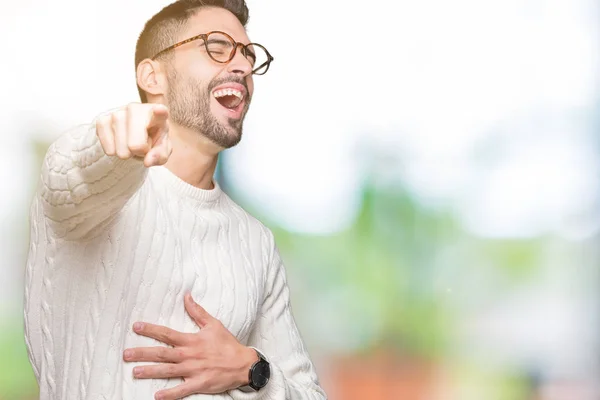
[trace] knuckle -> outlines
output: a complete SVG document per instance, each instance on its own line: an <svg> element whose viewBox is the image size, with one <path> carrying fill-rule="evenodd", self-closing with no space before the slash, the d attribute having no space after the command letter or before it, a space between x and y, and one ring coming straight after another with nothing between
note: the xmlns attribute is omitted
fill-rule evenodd
<svg viewBox="0 0 600 400"><path fill-rule="evenodd" d="M116 152L118 157L122 159L127 159L131 157L131 152L127 149L118 148Z"/></svg>
<svg viewBox="0 0 600 400"><path fill-rule="evenodd" d="M191 351L189 357L188 361L192 362L196 362L201 360L205 358L206 357L208 353L204 353L203 350L202 350L198 348L193 351ZM200 364L196 364L194 368L197 370L202 370L203 366Z"/></svg>
<svg viewBox="0 0 600 400"><path fill-rule="evenodd" d="M134 153L143 153L148 151L148 147L146 143L141 143L133 142L129 144L129 149Z"/></svg>
<svg viewBox="0 0 600 400"><path fill-rule="evenodd" d="M111 117L109 116L102 116L96 120L95 126L96 128L96 133L98 134L102 132L110 123Z"/></svg>
<svg viewBox="0 0 600 400"><path fill-rule="evenodd" d="M124 110L118 110L111 114L112 122L115 124L119 124L126 121L126 114Z"/></svg>
<svg viewBox="0 0 600 400"><path fill-rule="evenodd" d="M206 332L202 334L197 334L191 335L188 339L189 346L197 347L201 346L204 342L203 338L206 336ZM201 328L201 332L205 331L205 328Z"/></svg>
<svg viewBox="0 0 600 400"><path fill-rule="evenodd" d="M103 120L104 119L100 118L96 120L95 125L96 130L96 134L99 134L100 130L104 129L103 128Z"/></svg>
<svg viewBox="0 0 600 400"><path fill-rule="evenodd" d="M177 375L177 369L175 364L169 364L167 368L167 372L168 376L172 377Z"/></svg>
<svg viewBox="0 0 600 400"><path fill-rule="evenodd" d="M177 349L176 352L176 357L180 360L184 360L190 358L188 352L184 349Z"/></svg>

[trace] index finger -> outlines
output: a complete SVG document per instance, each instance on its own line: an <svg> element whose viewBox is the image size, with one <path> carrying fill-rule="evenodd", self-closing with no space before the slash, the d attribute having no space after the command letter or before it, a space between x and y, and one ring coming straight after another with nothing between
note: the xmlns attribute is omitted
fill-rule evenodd
<svg viewBox="0 0 600 400"><path fill-rule="evenodd" d="M149 130L153 128L163 128L166 124L169 114L168 108L162 104L154 104L151 109L150 113L150 117L147 124L146 128Z"/></svg>
<svg viewBox="0 0 600 400"><path fill-rule="evenodd" d="M188 343L187 336L190 335L168 328L168 327L146 323L136 322L133 326L133 330L138 334L144 336L153 338L161 342L174 346L181 346Z"/></svg>
<svg viewBox="0 0 600 400"><path fill-rule="evenodd" d="M148 122L150 118L144 111L144 105L131 104L126 107L127 117L126 136L127 144L132 153L137 156L143 156L147 154L151 147L151 141L147 129Z"/></svg>

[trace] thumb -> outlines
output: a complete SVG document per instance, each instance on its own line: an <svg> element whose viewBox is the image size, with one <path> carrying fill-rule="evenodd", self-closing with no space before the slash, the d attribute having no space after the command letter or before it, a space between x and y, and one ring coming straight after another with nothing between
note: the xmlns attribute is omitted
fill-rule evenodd
<svg viewBox="0 0 600 400"><path fill-rule="evenodd" d="M186 310L188 313L201 329L202 328L207 325L213 318L206 310L194 301L190 293L187 293L184 298L184 302Z"/></svg>
<svg viewBox="0 0 600 400"><path fill-rule="evenodd" d="M152 145L152 147L145 157L144 161L147 167L158 165L162 165L166 163L170 157L173 150L171 141L167 131L164 131L162 135L158 137Z"/></svg>

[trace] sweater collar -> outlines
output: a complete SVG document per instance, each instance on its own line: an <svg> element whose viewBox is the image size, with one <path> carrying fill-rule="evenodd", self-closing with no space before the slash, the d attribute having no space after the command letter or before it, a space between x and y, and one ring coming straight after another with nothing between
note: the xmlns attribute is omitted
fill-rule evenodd
<svg viewBox="0 0 600 400"><path fill-rule="evenodd" d="M222 193L222 191L217 181L213 177L214 188L210 190L202 189L189 184L174 174L167 168L163 166L150 167L150 172L158 177L160 180L165 182L180 195L199 202L213 202L217 200Z"/></svg>

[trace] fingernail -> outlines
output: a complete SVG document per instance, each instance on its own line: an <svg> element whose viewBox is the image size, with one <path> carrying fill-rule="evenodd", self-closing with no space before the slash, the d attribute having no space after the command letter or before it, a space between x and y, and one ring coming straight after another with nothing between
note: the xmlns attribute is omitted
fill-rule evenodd
<svg viewBox="0 0 600 400"><path fill-rule="evenodd" d="M155 395L155 400L161 400L165 397L161 394L156 393L158 394Z"/></svg>
<svg viewBox="0 0 600 400"><path fill-rule="evenodd" d="M129 359L133 356L133 352L131 350L128 350L124 351L124 357L125 359Z"/></svg>
<svg viewBox="0 0 600 400"><path fill-rule="evenodd" d="M143 328L143 324L139 322L136 322L133 326L134 330L137 331L141 331Z"/></svg>
<svg viewBox="0 0 600 400"><path fill-rule="evenodd" d="M142 375L143 371L143 368L141 367L138 367L134 368L133 372L134 376L138 377L138 376Z"/></svg>

